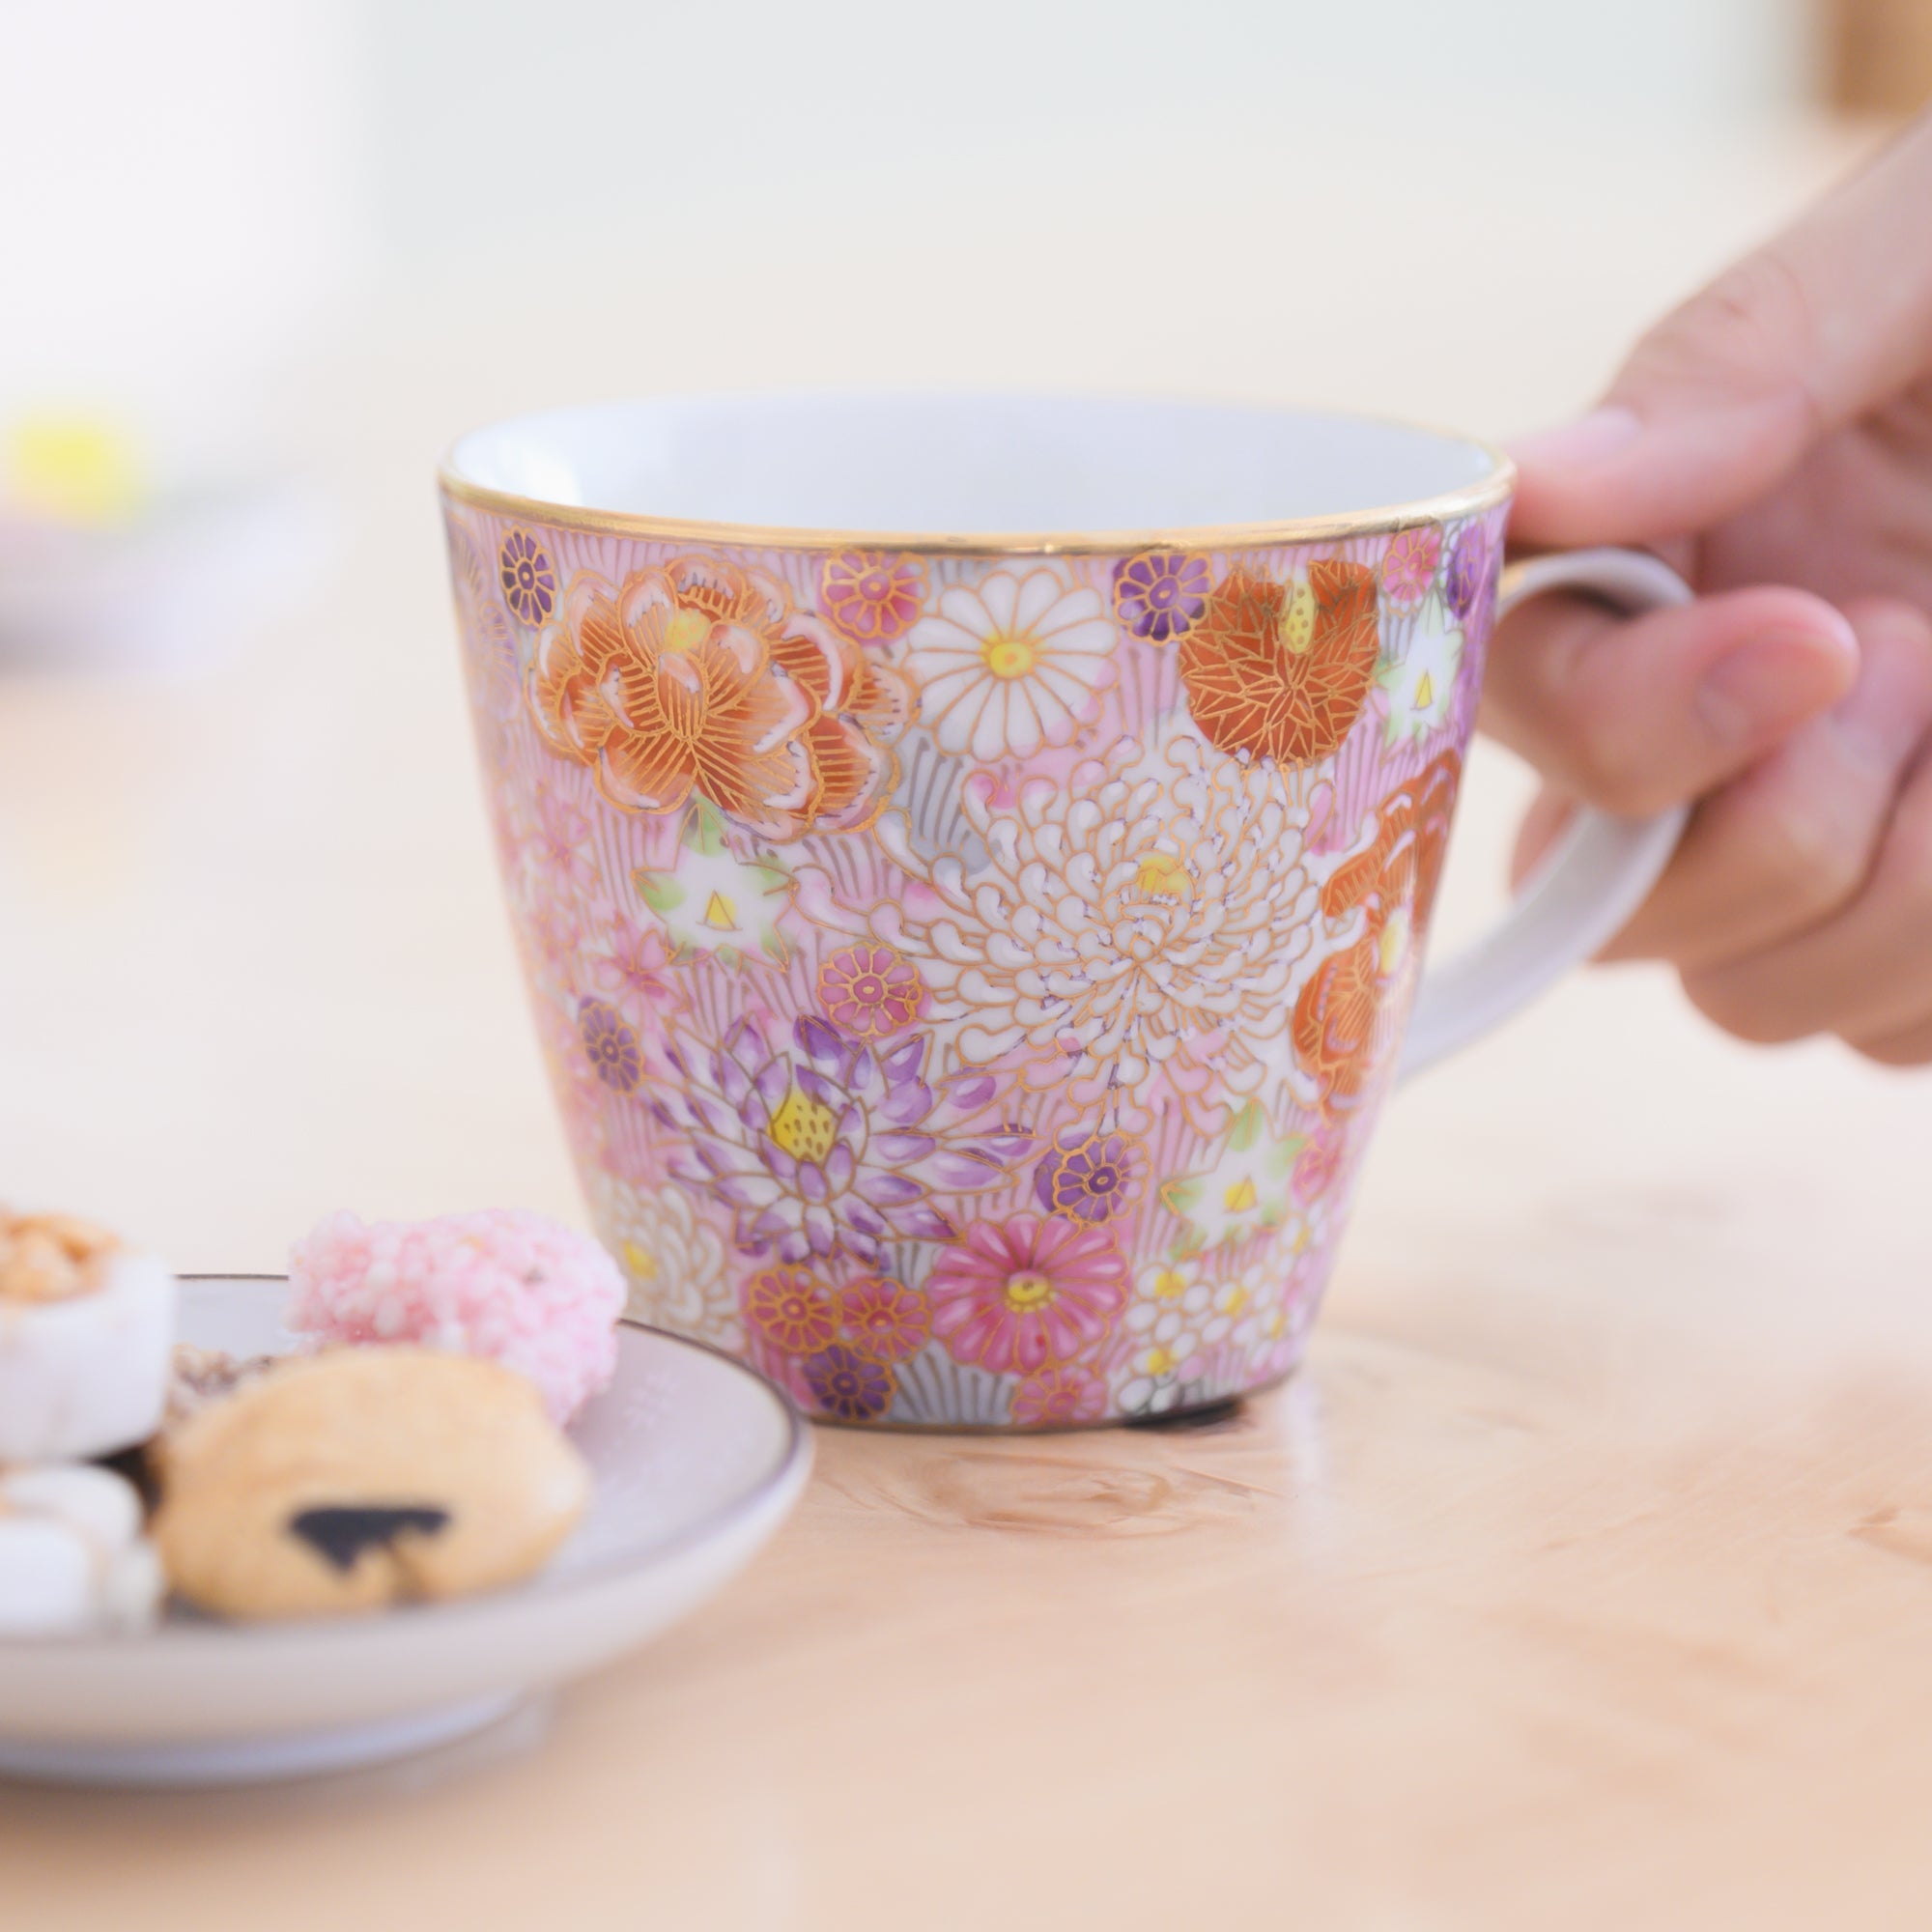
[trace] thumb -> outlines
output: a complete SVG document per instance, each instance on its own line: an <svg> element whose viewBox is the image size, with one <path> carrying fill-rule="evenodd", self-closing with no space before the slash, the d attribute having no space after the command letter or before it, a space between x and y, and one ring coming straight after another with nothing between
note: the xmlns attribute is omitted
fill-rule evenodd
<svg viewBox="0 0 1932 1932"><path fill-rule="evenodd" d="M1546 544L1650 543L1696 531L1734 514L1780 483L1817 440L1932 371L1932 115L1927 115L1868 168L1826 198L1787 232L1738 263L1643 337L1597 410L1570 425L1520 440L1511 449L1521 470L1512 534Z"/></svg>

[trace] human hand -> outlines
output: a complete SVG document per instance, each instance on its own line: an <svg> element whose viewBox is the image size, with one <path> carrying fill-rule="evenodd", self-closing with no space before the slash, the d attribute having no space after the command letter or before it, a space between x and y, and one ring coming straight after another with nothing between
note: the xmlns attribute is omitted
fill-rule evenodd
<svg viewBox="0 0 1932 1932"><path fill-rule="evenodd" d="M1537 599L1498 630L1484 696L1484 727L1535 762L1548 782L1519 839L1519 868L1533 863L1578 798L1629 814L1699 800L1681 849L1654 895L1605 956L1668 959L1697 1008L1733 1034L1766 1043L1829 1032L1888 1065L1932 1062L1932 116L1878 161L1650 331L1592 414L1516 446L1521 473L1512 535L1535 545L1643 544L1667 558L1700 592L1695 605L1627 620L1577 602Z"/></svg>

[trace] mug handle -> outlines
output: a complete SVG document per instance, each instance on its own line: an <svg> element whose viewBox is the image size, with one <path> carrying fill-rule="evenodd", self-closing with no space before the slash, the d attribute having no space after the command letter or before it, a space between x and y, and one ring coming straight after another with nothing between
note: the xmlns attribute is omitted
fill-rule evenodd
<svg viewBox="0 0 1932 1932"><path fill-rule="evenodd" d="M1591 808L1580 809L1495 928L1439 966L1427 969L1409 1019L1398 1077L1405 1080L1463 1048L1523 1008L1614 937L1646 898L1674 853L1690 812L1687 805L1638 820L1620 819ZM1677 573L1652 554L1618 549L1596 549L1531 558L1506 567L1499 582L1496 619L1535 595L1561 589L1579 589L1628 613L1690 603L1693 593Z"/></svg>

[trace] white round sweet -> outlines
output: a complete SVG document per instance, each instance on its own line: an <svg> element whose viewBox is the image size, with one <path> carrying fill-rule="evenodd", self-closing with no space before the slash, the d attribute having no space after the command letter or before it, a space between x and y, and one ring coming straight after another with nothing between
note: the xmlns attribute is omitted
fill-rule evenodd
<svg viewBox="0 0 1932 1932"><path fill-rule="evenodd" d="M158 1559L142 1535L142 1510L132 1486L110 1470L70 1463L0 1472L0 1636L33 1636L140 1629L154 1621L163 1588Z"/></svg>
<svg viewBox="0 0 1932 1932"><path fill-rule="evenodd" d="M37 1517L0 1517L0 1635L13 1636L64 1634L92 1627L95 1597L95 1565L87 1541L64 1522Z"/></svg>
<svg viewBox="0 0 1932 1932"><path fill-rule="evenodd" d="M48 1302L23 1302L0 1297L0 1464L73 1461L107 1455L145 1440L157 1430L163 1414L175 1323L176 1284L165 1265L153 1256L116 1255L105 1263L105 1281L99 1290Z"/></svg>

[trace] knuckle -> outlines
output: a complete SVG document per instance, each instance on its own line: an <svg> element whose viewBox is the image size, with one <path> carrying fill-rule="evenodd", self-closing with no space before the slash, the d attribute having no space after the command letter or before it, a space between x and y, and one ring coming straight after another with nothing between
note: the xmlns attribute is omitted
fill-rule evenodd
<svg viewBox="0 0 1932 1932"><path fill-rule="evenodd" d="M1812 920L1838 908L1857 895L1868 872L1869 842L1813 797L1785 793L1757 800L1742 827L1743 860L1761 896L1774 899L1797 918Z"/></svg>
<svg viewBox="0 0 1932 1932"><path fill-rule="evenodd" d="M1923 787L1896 811L1886 842L1883 864L1885 893L1904 910L1921 914L1932 908L1932 792Z"/></svg>
<svg viewBox="0 0 1932 1932"><path fill-rule="evenodd" d="M1895 649L1918 658L1932 657L1932 620L1919 607L1900 598L1869 594L1849 601L1841 608L1862 646Z"/></svg>
<svg viewBox="0 0 1932 1932"><path fill-rule="evenodd" d="M1918 607L1891 598L1862 598L1847 604L1843 611L1857 637L1861 663L1861 683L1867 691L1882 687L1894 713L1915 718L1932 717L1932 621Z"/></svg>
<svg viewBox="0 0 1932 1932"><path fill-rule="evenodd" d="M1785 1044L1807 1037L1819 1029L1801 1018L1771 990L1718 970L1704 973L1686 972L1680 975L1684 992L1693 1007L1721 1030L1749 1043L1767 1045Z"/></svg>

